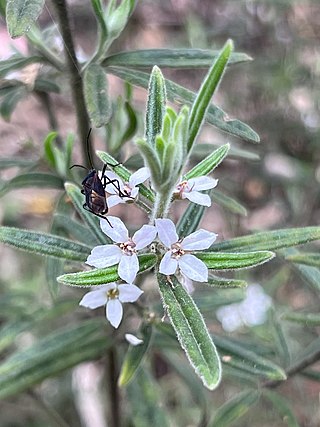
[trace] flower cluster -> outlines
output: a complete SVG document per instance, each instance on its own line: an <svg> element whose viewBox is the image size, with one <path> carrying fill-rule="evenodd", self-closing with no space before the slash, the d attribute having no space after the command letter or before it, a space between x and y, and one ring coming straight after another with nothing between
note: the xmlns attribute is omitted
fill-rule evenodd
<svg viewBox="0 0 320 427"><path fill-rule="evenodd" d="M155 240L157 235L165 250L159 266L159 272L166 275L175 274L178 268L187 281L192 280L205 283L208 279L208 267L191 252L209 248L216 239L215 233L200 229L181 240L180 241L174 223L169 219L155 219L155 225L143 225L131 238L125 224L117 217L109 216L107 220L101 219L100 224L102 231L113 240L114 244L99 245L92 250L87 260L88 265L98 268L103 268L118 264L118 275L126 283L122 284L111 283L100 286L85 295L79 305L92 309L106 305L106 317L115 328L119 327L123 314L122 303L135 302L143 292L133 283L139 270L138 252L143 250Z"/></svg>

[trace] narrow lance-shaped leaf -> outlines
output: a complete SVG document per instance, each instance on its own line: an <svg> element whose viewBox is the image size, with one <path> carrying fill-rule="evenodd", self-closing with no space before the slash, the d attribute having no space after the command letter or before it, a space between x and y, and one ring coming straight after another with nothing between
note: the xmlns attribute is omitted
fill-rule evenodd
<svg viewBox="0 0 320 427"><path fill-rule="evenodd" d="M193 232L197 230L198 227L205 212L205 206L200 205L193 203L189 203L189 204L186 210L179 220L176 228L179 236L181 238L185 237ZM203 192L207 194L210 192Z"/></svg>
<svg viewBox="0 0 320 427"><path fill-rule="evenodd" d="M209 276L207 284L210 285L208 286L223 288L246 288L247 286L247 282L243 280L231 279L216 276L210 275Z"/></svg>
<svg viewBox="0 0 320 427"><path fill-rule="evenodd" d="M210 251L233 251L243 249L255 251L268 250L276 250L287 247L294 246L320 239L320 227L313 226L313 227L298 228L274 230L274 231L261 232L217 243L211 246Z"/></svg>
<svg viewBox="0 0 320 427"><path fill-rule="evenodd" d="M122 52L110 55L104 60L102 64L104 67L113 66L120 66L134 68L153 67L155 63L160 67L187 68L185 69L200 68L206 68L211 66L213 61L217 59L221 51L217 50L193 49L190 48L186 49L180 48L178 49L150 49ZM229 64L234 64L251 60L253 59L244 53L233 52L230 57Z"/></svg>
<svg viewBox="0 0 320 427"><path fill-rule="evenodd" d="M244 139L250 142L256 143L260 141L259 135L244 123L236 119L232 119L219 107L211 103L208 109L205 119L208 123L217 127L217 128L230 134ZM165 79L167 98L171 101L181 104L192 105L196 97L195 93L167 79ZM132 84L141 87L148 88L149 74L136 70L125 69L114 67L108 67L106 70L107 72L117 76L122 79L127 81Z"/></svg>
<svg viewBox="0 0 320 427"><path fill-rule="evenodd" d="M280 415L286 426L291 427L300 427L300 425L297 420L289 404L283 396L273 391L264 389L263 392L263 397L267 398L272 403L273 407Z"/></svg>
<svg viewBox="0 0 320 427"><path fill-rule="evenodd" d="M65 274L56 279L61 283L71 286L88 287L96 285L104 284L112 282L119 280L118 269L118 265L113 266L101 269L93 269L89 271ZM140 273L147 270L151 268L155 265L156 261L156 254L143 254L138 256L139 262L139 271Z"/></svg>
<svg viewBox="0 0 320 427"><path fill-rule="evenodd" d="M7 73L26 67L28 65L35 63L41 63L46 62L44 57L39 56L34 56L36 55L26 57L19 55L14 55L8 59L0 61L0 77L5 77Z"/></svg>
<svg viewBox="0 0 320 427"><path fill-rule="evenodd" d="M0 366L0 399L17 394L29 389L47 378L54 376L67 369L87 360L95 359L104 353L111 343L106 338L103 328L103 321L95 319L79 324L63 328L38 341L30 347L17 352L3 362Z"/></svg>
<svg viewBox="0 0 320 427"><path fill-rule="evenodd" d="M6 13L6 17L7 25L9 33L12 38L16 38L21 36L25 34L29 29L32 24L36 21L42 10L44 4L44 0L8 0L7 3Z"/></svg>
<svg viewBox="0 0 320 427"><path fill-rule="evenodd" d="M122 387L128 385L132 380L137 373L140 366L143 360L146 355L150 345L152 334L152 325L145 323L143 323L139 331L139 336L144 342L137 346L130 345L123 361L118 381L119 386Z"/></svg>
<svg viewBox="0 0 320 427"><path fill-rule="evenodd" d="M312 253L306 252L308 253L299 253L285 256L286 260L296 263L300 264L307 265L314 267L320 267L320 254L318 253Z"/></svg>
<svg viewBox="0 0 320 427"><path fill-rule="evenodd" d="M199 91L195 100L194 100L190 114L189 128L188 151L190 151L200 130L205 118L206 113L210 104L211 99L221 80L231 54L233 49L233 41L228 40L206 76Z"/></svg>
<svg viewBox="0 0 320 427"><path fill-rule="evenodd" d="M243 216L247 216L247 212L246 208L233 198L232 198L217 190L215 190L214 192L213 190L211 197L212 201L216 203L225 209L229 211L234 214L238 214Z"/></svg>
<svg viewBox="0 0 320 427"><path fill-rule="evenodd" d="M150 77L148 93L148 97L146 113L145 136L147 141L150 145L154 146L155 140L156 135L161 133L163 118L165 113L166 103L166 94L165 81L162 74L160 69L156 66L154 66Z"/></svg>
<svg viewBox="0 0 320 427"><path fill-rule="evenodd" d="M227 155L230 148L230 144L225 144L214 151L194 167L185 174L187 180L195 177L207 175L213 171L223 160Z"/></svg>
<svg viewBox="0 0 320 427"><path fill-rule="evenodd" d="M217 411L212 424L211 423L211 427L228 427L233 423L238 420L247 413L250 408L258 401L260 396L260 392L255 390L248 390L240 393L228 401L220 407Z"/></svg>
<svg viewBox="0 0 320 427"><path fill-rule="evenodd" d="M111 116L111 105L109 101L107 79L104 70L99 64L90 64L86 69L84 75L84 92L85 100L88 112L93 125L98 128L108 123Z"/></svg>
<svg viewBox="0 0 320 427"><path fill-rule="evenodd" d="M209 269L218 270L226 270L247 268L256 266L262 264L271 260L276 255L272 252L266 251L259 251L255 252L246 252L248 253L241 252L237 253L205 252L198 252L194 254L206 264Z"/></svg>
<svg viewBox="0 0 320 427"><path fill-rule="evenodd" d="M0 190L0 196L2 196L9 191L16 189L33 187L42 188L48 188L63 189L63 180L59 177L55 175L46 173L34 172L22 174L16 176L9 181L5 183L3 187Z"/></svg>
<svg viewBox="0 0 320 427"><path fill-rule="evenodd" d="M84 261L90 253L90 248L84 245L58 236L11 227L0 227L0 241L14 247L41 255L45 255L65 259L76 261Z"/></svg>
<svg viewBox="0 0 320 427"><path fill-rule="evenodd" d="M289 321L302 324L308 326L320 326L320 314L318 313L293 312L287 312L282 315L282 318Z"/></svg>
<svg viewBox="0 0 320 427"><path fill-rule="evenodd" d="M221 376L221 366L219 357L214 344L208 332L202 316L190 295L186 291L173 275L172 277L172 284L163 274L158 274L159 287L164 307L176 332L179 341L195 371L201 379L203 383L208 389L213 390L218 386Z"/></svg>
<svg viewBox="0 0 320 427"><path fill-rule="evenodd" d="M292 267L298 272L302 279L312 288L318 293L320 290L320 268L305 265L296 263L292 263ZM290 247L291 248L283 249L279 252L284 256L293 255L298 255L298 250L294 248Z"/></svg>

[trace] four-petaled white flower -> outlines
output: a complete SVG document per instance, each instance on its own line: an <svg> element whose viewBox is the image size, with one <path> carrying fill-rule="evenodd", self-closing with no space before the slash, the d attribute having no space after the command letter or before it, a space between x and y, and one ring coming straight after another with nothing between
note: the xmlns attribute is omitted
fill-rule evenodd
<svg viewBox="0 0 320 427"><path fill-rule="evenodd" d="M106 171L105 175L110 181L114 181L114 184L107 184L106 188L106 192L111 194L107 199L107 203L109 208L121 203L132 202L138 195L140 188L136 186L147 180L150 176L150 170L146 167L142 167L135 172L131 175L128 182L124 183L118 175L111 171ZM121 193L126 195L129 197L121 197ZM119 182L119 188L117 188L117 184L115 180Z"/></svg>
<svg viewBox="0 0 320 427"><path fill-rule="evenodd" d="M157 232L155 227L150 225L143 225L141 229L134 233L133 237L131 239L129 236L128 230L122 221L117 217L109 216L108 221L104 219L100 219L100 226L103 232L115 242L115 244L100 245L94 248L88 258L86 263L97 268L103 268L118 264L118 273L121 279L128 283L133 283L139 269L139 264L137 254L138 251L148 246L155 239ZM112 225L112 228L109 223L109 221Z"/></svg>
<svg viewBox="0 0 320 427"><path fill-rule="evenodd" d="M176 186L174 193L175 196L182 199L187 199L194 203L205 206L210 207L211 205L211 200L209 195L201 193L201 191L211 189L217 186L218 180L212 178L207 176L201 176L179 182Z"/></svg>
<svg viewBox="0 0 320 427"><path fill-rule="evenodd" d="M174 224L170 219L156 219L155 222L159 238L164 245L169 249L162 258L159 268L159 272L166 275L173 275L179 266L182 274L193 280L200 282L206 282L208 279L208 269L204 262L203 262L189 252L196 250L208 249L215 240L217 236L215 233L200 229L186 237L180 241Z"/></svg>
<svg viewBox="0 0 320 427"><path fill-rule="evenodd" d="M85 294L79 304L87 308L94 309L106 305L106 316L113 327L118 328L123 316L123 312L122 303L131 303L137 300L143 292L136 286L132 284L117 284L113 282L111 283L99 286L96 289Z"/></svg>

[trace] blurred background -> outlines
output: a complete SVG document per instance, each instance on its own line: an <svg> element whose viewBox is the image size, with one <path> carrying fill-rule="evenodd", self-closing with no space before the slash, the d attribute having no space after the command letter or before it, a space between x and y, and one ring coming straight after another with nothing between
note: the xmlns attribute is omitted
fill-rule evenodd
<svg viewBox="0 0 320 427"><path fill-rule="evenodd" d="M188 0L162 1L140 0L123 34L111 47L114 52L138 49L191 47L209 49L220 49L228 38L234 39L235 51L247 53L253 61L232 66L228 70L213 101L231 116L250 125L261 137L261 144L245 142L206 126L199 138L202 146L196 153L198 160L211 151L210 145L220 145L229 142L234 150L241 150L239 155L226 159L213 174L219 181L218 190L240 202L233 213L216 204L206 214L203 225L219 234L220 240L260 230L319 225L320 211L320 107L320 1L268 0L262 1L240 0ZM38 97L30 94L19 102L11 115L2 109L0 123L0 158L23 158L27 164L40 160L40 169L49 170L43 158L43 141L49 130L48 115ZM16 299L15 310L31 311L38 305L50 305L43 260L38 257L0 246L1 294L14 290L27 295L27 301ZM36 230L49 231L52 215L60 192L52 189L23 188L6 191L0 201L0 219L2 224ZM251 283L260 284L277 305L287 304L295 310L308 306L317 309L317 300L312 289L304 285L296 272L286 265L275 262L263 269L258 268L242 276ZM293 403L301 426L319 426L318 383L300 379L284 386L284 391ZM90 8L90 2L70 1L70 12L79 58L90 57L96 34L96 22ZM190 405L191 396L185 396L165 368L157 375L167 393L166 402L176 409L177 425L196 425L186 420L194 414L192 408L181 414L181 408ZM57 125L62 136L76 132L74 105L68 92L50 95L56 113ZM40 425L28 409L28 396L21 399L21 421L13 422L11 415L15 402L0 402L0 426ZM162 69L164 76L196 92L207 70L182 70ZM10 40L4 22L0 20L0 59L7 59L17 49L26 53L29 47L24 39ZM143 117L146 100L146 91L134 88L132 101L138 116L136 136L143 134ZM292 348L315 337L317 330L307 331L290 326ZM134 228L140 226L143 218L137 209L119 208L110 213L120 214L123 220L129 219ZM224 333L218 320L204 314L214 330L236 337L249 337L248 326ZM250 425L280 426L287 425L273 420L267 406L263 414L264 424L259 424L260 413L252 414ZM109 76L111 96L114 100L125 91L123 82L115 77ZM108 141L102 130L94 132L95 149L108 149ZM40 18L41 27L55 27L54 14L46 9ZM1 169L1 186L19 173L19 167ZM49 391L57 406L62 404L61 388L56 383ZM72 400L64 406L67 419L77 420ZM122 154L123 161L136 151L130 141ZM73 163L82 163L80 148L76 139ZM61 289L62 295L82 296L82 291ZM182 202L172 214L176 220L186 206ZM226 387L218 399L220 404L231 391ZM30 335L24 334L19 346L35 338ZM254 334L265 337L265 331L257 327ZM60 382L70 385L69 372ZM73 375L73 386L82 376Z"/></svg>

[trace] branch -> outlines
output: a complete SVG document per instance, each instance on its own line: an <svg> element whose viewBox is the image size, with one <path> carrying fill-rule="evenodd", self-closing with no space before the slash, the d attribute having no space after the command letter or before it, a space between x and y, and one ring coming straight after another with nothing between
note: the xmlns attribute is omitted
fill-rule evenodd
<svg viewBox="0 0 320 427"><path fill-rule="evenodd" d="M90 167L90 155L92 159L91 144L86 145L86 142L90 127L89 119L85 104L82 82L82 78L79 70L79 66L75 52L74 44L70 28L70 24L66 0L54 0L52 3L55 9L58 20L60 32L61 32L63 40L67 66L69 73L71 90L76 113L79 136L81 141L84 163Z"/></svg>

